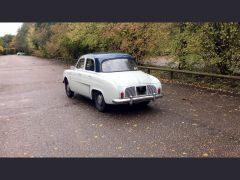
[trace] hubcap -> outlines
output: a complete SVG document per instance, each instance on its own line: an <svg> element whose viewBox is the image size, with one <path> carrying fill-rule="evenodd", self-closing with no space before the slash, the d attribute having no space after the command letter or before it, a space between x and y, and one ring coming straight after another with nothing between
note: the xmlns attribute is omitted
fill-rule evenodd
<svg viewBox="0 0 240 180"><path fill-rule="evenodd" d="M102 105L103 99L102 95L98 95L97 99L97 103L100 105Z"/></svg>
<svg viewBox="0 0 240 180"><path fill-rule="evenodd" d="M67 84L67 89L66 87L67 90L68 95L70 91L70 89L69 84Z"/></svg>

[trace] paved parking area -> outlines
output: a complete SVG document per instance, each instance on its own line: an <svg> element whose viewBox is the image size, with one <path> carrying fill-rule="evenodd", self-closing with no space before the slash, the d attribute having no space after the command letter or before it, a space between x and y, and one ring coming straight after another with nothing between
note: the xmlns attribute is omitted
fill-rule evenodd
<svg viewBox="0 0 240 180"><path fill-rule="evenodd" d="M204 156L213 157L240 157L240 97L202 90L188 86L172 84L163 84L165 95L161 100L151 103L148 107L112 106L106 114L98 112L91 101L78 95L71 99L66 97L62 80L62 73L66 66L53 61L29 56L22 56L8 55L10 56L0 56L0 157L7 157L200 157Z"/></svg>

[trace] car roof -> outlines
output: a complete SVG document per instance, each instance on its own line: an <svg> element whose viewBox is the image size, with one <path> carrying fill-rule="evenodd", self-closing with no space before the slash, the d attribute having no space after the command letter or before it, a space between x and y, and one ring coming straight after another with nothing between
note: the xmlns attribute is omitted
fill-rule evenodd
<svg viewBox="0 0 240 180"><path fill-rule="evenodd" d="M89 57L89 56L94 58L95 59L99 59L97 60L101 62L100 63L105 60L109 59L124 58L130 58L132 59L133 57L126 53L116 53L108 52L110 53L102 52L100 53L94 53L86 54L85 57Z"/></svg>
<svg viewBox="0 0 240 180"><path fill-rule="evenodd" d="M101 52L97 53L92 53L86 54L80 57L81 58L91 58L95 59L96 71L97 72L101 72L101 63L106 60L115 59L130 59L134 60L134 58L130 55L126 53L122 53L106 52Z"/></svg>

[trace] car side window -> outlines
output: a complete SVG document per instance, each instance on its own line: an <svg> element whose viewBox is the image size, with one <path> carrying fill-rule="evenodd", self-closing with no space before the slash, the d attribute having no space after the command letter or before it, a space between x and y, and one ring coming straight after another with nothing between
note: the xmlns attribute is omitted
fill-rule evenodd
<svg viewBox="0 0 240 180"><path fill-rule="evenodd" d="M85 60L86 59L82 58L78 61L78 63L76 67L77 69L84 68L84 64Z"/></svg>
<svg viewBox="0 0 240 180"><path fill-rule="evenodd" d="M86 62L85 69L91 71L95 71L95 67L94 60L92 59L87 59Z"/></svg>

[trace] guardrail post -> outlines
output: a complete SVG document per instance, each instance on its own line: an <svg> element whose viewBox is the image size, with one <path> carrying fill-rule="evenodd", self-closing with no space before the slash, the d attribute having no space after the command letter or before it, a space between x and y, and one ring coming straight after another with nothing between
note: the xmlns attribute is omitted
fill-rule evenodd
<svg viewBox="0 0 240 180"><path fill-rule="evenodd" d="M214 79L211 75L211 83L215 82L214 81Z"/></svg>
<svg viewBox="0 0 240 180"><path fill-rule="evenodd" d="M147 69L147 73L150 74L150 69Z"/></svg>
<svg viewBox="0 0 240 180"><path fill-rule="evenodd" d="M170 71L170 79L173 79L173 71Z"/></svg>

